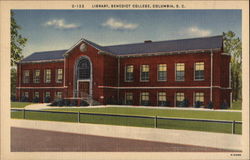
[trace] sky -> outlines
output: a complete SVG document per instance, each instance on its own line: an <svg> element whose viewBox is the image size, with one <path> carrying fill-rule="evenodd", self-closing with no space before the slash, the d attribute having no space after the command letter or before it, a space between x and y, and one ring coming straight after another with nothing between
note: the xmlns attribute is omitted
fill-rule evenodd
<svg viewBox="0 0 250 160"><path fill-rule="evenodd" d="M241 10L13 10L15 15L14 16L18 25L21 26L20 32L22 36L27 38L28 42L23 50L23 55L28 56L34 52L43 51L67 49L71 47L82 38L84 38L103 46L134 43L139 43L145 40L159 41L209 36L220 35L224 32L231 30L236 33L236 36L241 38L242 29L242 21Z"/></svg>

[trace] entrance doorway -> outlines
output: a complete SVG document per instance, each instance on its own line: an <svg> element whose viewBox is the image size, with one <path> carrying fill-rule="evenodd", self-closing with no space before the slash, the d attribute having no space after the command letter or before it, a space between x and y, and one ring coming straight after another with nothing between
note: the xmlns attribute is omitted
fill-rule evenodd
<svg viewBox="0 0 250 160"><path fill-rule="evenodd" d="M87 97L89 94L89 82L80 82L82 81L78 82L78 97L81 98Z"/></svg>

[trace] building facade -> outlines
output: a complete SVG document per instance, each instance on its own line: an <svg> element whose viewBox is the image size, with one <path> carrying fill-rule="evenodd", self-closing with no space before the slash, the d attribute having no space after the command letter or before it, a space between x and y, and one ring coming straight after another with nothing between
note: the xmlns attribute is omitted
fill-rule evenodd
<svg viewBox="0 0 250 160"><path fill-rule="evenodd" d="M20 100L25 96L30 101L36 97L40 102L44 102L47 96L51 101L57 98L74 99L81 99L88 97L102 104L116 104L162 106L181 106L185 100L187 107L194 107L198 101L202 106L206 106L212 101L214 108L218 108L226 104L230 107L231 99L230 55L223 52L223 40L222 36L209 37L164 41L155 42L149 41L142 43L108 46L101 46L86 39L82 39L69 49L34 53L20 61L17 66L17 99Z"/></svg>

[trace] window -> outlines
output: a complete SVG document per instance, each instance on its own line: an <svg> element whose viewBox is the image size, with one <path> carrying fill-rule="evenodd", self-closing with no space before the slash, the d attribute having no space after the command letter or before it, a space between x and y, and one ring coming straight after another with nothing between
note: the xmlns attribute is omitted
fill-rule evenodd
<svg viewBox="0 0 250 160"><path fill-rule="evenodd" d="M63 70L61 69L57 69L56 72L56 82L58 83L62 83L63 77Z"/></svg>
<svg viewBox="0 0 250 160"><path fill-rule="evenodd" d="M125 99L126 97L126 104L128 105L132 105L133 103L133 93L129 92L127 92L126 95Z"/></svg>
<svg viewBox="0 0 250 160"><path fill-rule="evenodd" d="M185 98L184 95L185 94L181 92L177 92L179 93L176 93L176 106L178 107L182 107L182 104Z"/></svg>
<svg viewBox="0 0 250 160"><path fill-rule="evenodd" d="M176 66L176 81L184 81L185 73L185 64L183 63L177 63Z"/></svg>
<svg viewBox="0 0 250 160"><path fill-rule="evenodd" d="M45 79L45 83L50 83L51 81L51 69L45 69L45 73L44 71L45 77L44 75Z"/></svg>
<svg viewBox="0 0 250 160"><path fill-rule="evenodd" d="M195 80L204 80L204 62L196 62L195 65Z"/></svg>
<svg viewBox="0 0 250 160"><path fill-rule="evenodd" d="M34 72L33 83L40 83L40 70L35 70Z"/></svg>
<svg viewBox="0 0 250 160"><path fill-rule="evenodd" d="M127 65L126 68L125 77L125 81L133 81L133 72L134 68L133 65Z"/></svg>
<svg viewBox="0 0 250 160"><path fill-rule="evenodd" d="M142 92L141 95L141 105L149 105L149 92Z"/></svg>
<svg viewBox="0 0 250 160"><path fill-rule="evenodd" d="M202 92L196 92L195 95L195 105L198 101L200 104L200 105L204 105L204 93Z"/></svg>
<svg viewBox="0 0 250 160"><path fill-rule="evenodd" d="M166 81L167 79L167 65L165 64L159 64L158 67L158 81Z"/></svg>
<svg viewBox="0 0 250 160"><path fill-rule="evenodd" d="M45 98L48 97L50 97L50 92L45 92Z"/></svg>
<svg viewBox="0 0 250 160"><path fill-rule="evenodd" d="M141 81L149 81L149 65L141 65Z"/></svg>
<svg viewBox="0 0 250 160"><path fill-rule="evenodd" d="M161 106L166 106L167 105L166 102L167 104L166 92L158 92L158 105Z"/></svg>
<svg viewBox="0 0 250 160"><path fill-rule="evenodd" d="M35 98L39 98L39 92L34 92L34 96Z"/></svg>
<svg viewBox="0 0 250 160"><path fill-rule="evenodd" d="M78 79L90 79L90 64L89 60L85 59L81 59L78 64L78 69L77 71Z"/></svg>
<svg viewBox="0 0 250 160"><path fill-rule="evenodd" d="M56 92L55 98L57 99L61 99L62 97L62 92Z"/></svg>
<svg viewBox="0 0 250 160"><path fill-rule="evenodd" d="M23 75L23 83L29 83L29 78L30 80L29 74L29 70L24 70Z"/></svg>
<svg viewBox="0 0 250 160"><path fill-rule="evenodd" d="M24 97L28 98L29 96L29 92L23 92L23 97Z"/></svg>

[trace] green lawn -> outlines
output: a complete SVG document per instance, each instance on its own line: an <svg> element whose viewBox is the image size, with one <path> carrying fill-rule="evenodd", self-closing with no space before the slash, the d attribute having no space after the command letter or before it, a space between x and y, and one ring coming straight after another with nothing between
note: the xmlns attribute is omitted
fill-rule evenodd
<svg viewBox="0 0 250 160"><path fill-rule="evenodd" d="M232 110L242 110L242 101L240 100L233 102L232 106Z"/></svg>
<svg viewBox="0 0 250 160"><path fill-rule="evenodd" d="M180 110L158 109L133 108L119 107L108 107L106 108L82 108L58 109L49 109L55 111L63 111L65 112L72 111L77 113L79 111L83 113L107 113L112 114L135 115L156 116L167 117L171 117L194 118L206 119L229 120L234 120L241 121L241 113L234 112L202 111ZM177 129L188 130L203 131L212 132L227 133L231 133L231 128L232 124L205 122L181 121L168 120L158 119L157 124L157 128ZM148 127L152 128L155 124L155 120L152 118L145 118L123 117L110 116L96 115L91 115L81 114L80 118L80 122L83 123L106 124L111 125L134 126L141 127ZM60 113L52 113L30 112L25 112L25 119L45 120L58 121L73 122L77 122L78 118L78 114ZM22 111L18 112L12 112L11 117L14 118L23 118L23 112ZM241 125L236 124L236 133L241 135Z"/></svg>
<svg viewBox="0 0 250 160"><path fill-rule="evenodd" d="M29 105L34 103L28 102L11 102L11 108L23 108L28 105Z"/></svg>
<svg viewBox="0 0 250 160"><path fill-rule="evenodd" d="M192 118L205 119L226 120L232 120L241 121L241 113L239 112L233 112L213 111L204 111L184 110L164 109L141 108L135 108L137 107L132 108L124 107L108 107L104 108L63 108L51 109L49 110L58 111L68 111L79 112L77 111L88 113L103 113L112 114L133 115L152 116L169 117L173 117Z"/></svg>

